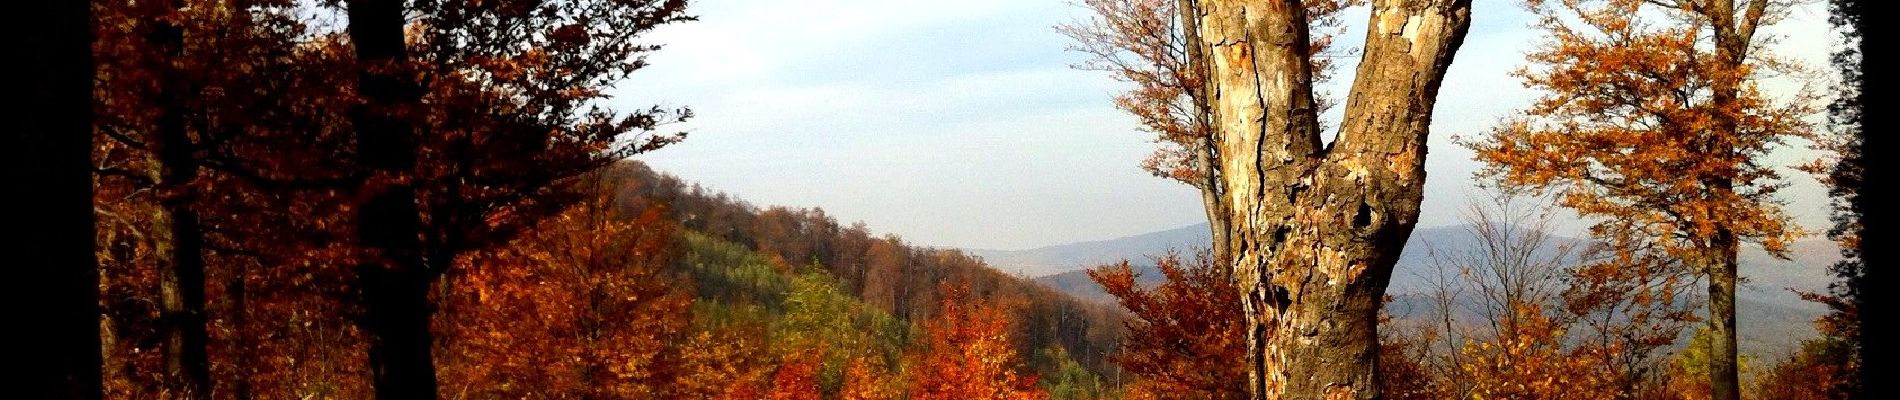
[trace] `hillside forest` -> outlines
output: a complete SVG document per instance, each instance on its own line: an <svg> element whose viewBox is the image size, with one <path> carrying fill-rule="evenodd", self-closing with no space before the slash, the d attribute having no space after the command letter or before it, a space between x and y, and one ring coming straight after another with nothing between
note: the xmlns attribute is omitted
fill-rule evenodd
<svg viewBox="0 0 1900 400"><path fill-rule="evenodd" d="M19 399L1278 399L1779 400L1888 398L1876 325L1867 323L1883 251L1867 244L1882 225L1868 183L1880 170L1864 160L1862 1L1828 0L1832 62L1819 66L1780 56L1769 29L1807 2L1784 0L1531 0L1518 2L1540 37L1511 78L1536 96L1482 130L1453 139L1481 169L1465 179L1484 193L1455 211L1461 225L1424 228L1428 142L1444 80L1490 3L1467 0L1077 0L1074 21L1053 27L1085 61L1072 67L1122 84L1110 101L1155 147L1135 168L1193 190L1206 223L1144 236L1019 251L974 250L922 243L806 205L752 204L741 194L682 178L642 160L693 143L691 106L626 106L652 56L675 49L655 32L701 22L691 0L136 0L22 4L33 28L22 116L5 143L14 209L9 246L25 331ZM1825 187L1831 226L1797 225L1781 192L1799 179ZM1793 147L1813 155L1791 165L1773 155Z"/></svg>

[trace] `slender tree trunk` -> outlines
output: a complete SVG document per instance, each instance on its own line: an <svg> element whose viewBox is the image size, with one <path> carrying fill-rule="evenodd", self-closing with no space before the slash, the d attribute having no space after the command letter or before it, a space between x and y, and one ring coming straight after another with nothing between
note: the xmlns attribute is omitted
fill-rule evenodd
<svg viewBox="0 0 1900 400"><path fill-rule="evenodd" d="M1736 263L1737 239L1729 227L1719 226L1707 242L1705 268L1710 280L1710 313L1707 324L1711 340L1709 367L1712 400L1740 400L1740 392L1735 323L1735 293L1738 276ZM1708 1L1704 15L1710 19L1717 61L1736 67L1746 64L1755 29L1765 13L1767 0L1751 0L1738 14L1734 0ZM1719 110L1738 110L1742 77L1717 77L1711 85L1711 103ZM1717 196L1726 197L1733 193L1733 176L1706 177L1704 184ZM1737 115L1722 113L1714 121L1717 129L1732 133L1738 129ZM1705 147L1710 153L1728 155L1736 151L1726 143L1712 143Z"/></svg>
<svg viewBox="0 0 1900 400"><path fill-rule="evenodd" d="M1738 244L1733 235L1723 230L1712 241L1712 256L1706 266L1710 280L1709 289L1709 315L1707 325L1710 337L1710 350L1709 371L1711 378L1711 398L1715 400L1740 400L1740 396L1736 318L1736 294L1738 278L1737 249Z"/></svg>
<svg viewBox="0 0 1900 400"><path fill-rule="evenodd" d="M211 394L205 304L205 260L203 254L203 232L198 215L192 207L195 196L191 186L199 172L195 144L188 133L186 95L190 86L180 72L170 66L170 61L184 57L185 28L171 23L156 23L149 39L154 48L170 57L155 64L162 81L154 103L159 109L155 139L151 143L157 159L160 214L155 218L162 226L158 233L160 310L163 322L161 354L165 373L185 398L209 399ZM168 8L176 9L180 6L173 1Z"/></svg>
<svg viewBox="0 0 1900 400"><path fill-rule="evenodd" d="M1208 58L1208 93L1218 145L1224 204L1233 228L1228 247L1247 318L1251 394L1262 399L1379 399L1377 314L1394 264L1416 222L1423 192L1425 142L1438 86L1468 28L1470 3L1465 0L1375 0L1365 50L1347 105L1338 141L1324 148L1319 138L1318 111L1312 93L1308 23L1301 0L1206 0L1199 11L1200 42Z"/></svg>
<svg viewBox="0 0 1900 400"><path fill-rule="evenodd" d="M232 279L227 285L226 298L230 303L229 311L232 330L239 333L232 338L232 355L235 371L230 383L232 398L239 400L249 400L253 397L250 379L253 370L249 367L256 347L248 322L248 291L244 268L239 267L231 269Z"/></svg>
<svg viewBox="0 0 1900 400"><path fill-rule="evenodd" d="M1184 89L1195 112L1192 123L1201 139L1193 150L1194 164L1202 179L1194 184L1200 192L1212 239L1209 249L1213 260L1227 260L1231 256L1228 248L1231 230L1227 211L1223 208L1218 156L1216 148L1218 141L1212 129L1212 115L1205 84ZM1198 0L1177 0L1176 6L1179 13L1186 59L1186 73L1200 81L1204 81L1209 71L1199 33L1199 22L1200 8Z"/></svg>
<svg viewBox="0 0 1900 400"><path fill-rule="evenodd" d="M358 195L368 200L357 208L357 241L375 254L372 260L358 266L365 309L364 327L369 339L369 361L373 370L375 390L379 399L436 399L437 383L433 364L428 289L435 274L424 263L421 241L421 222L413 178L418 150L416 129L404 113L419 108L423 90L408 71L404 37L404 0L359 0L348 2L349 33L361 69L356 87L364 102L352 111L360 163L372 173Z"/></svg>
<svg viewBox="0 0 1900 400"><path fill-rule="evenodd" d="M21 89L21 100L8 107L9 133L0 136L0 148L10 153L3 160L10 209L1 225L14 233L0 245L9 258L9 302L22 318L12 333L24 336L14 340L19 355L8 357L23 388L8 388L8 395L31 399L98 399L102 397L102 369L101 312L98 293L100 278L94 247L95 233L91 179L93 83L92 37L89 1L45 1L13 4L16 18L7 25L9 36L33 38L22 42L14 63L23 67L14 80Z"/></svg>

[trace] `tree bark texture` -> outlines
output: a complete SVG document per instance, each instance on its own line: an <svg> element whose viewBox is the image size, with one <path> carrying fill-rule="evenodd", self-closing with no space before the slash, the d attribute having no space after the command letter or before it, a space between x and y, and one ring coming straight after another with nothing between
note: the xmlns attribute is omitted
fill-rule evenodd
<svg viewBox="0 0 1900 400"><path fill-rule="evenodd" d="M359 0L348 2L349 32L360 68L357 88L363 102L352 111L359 162L371 173L357 193L365 201L356 208L357 242L374 255L358 268L365 311L363 324L369 340L369 357L375 390L379 399L436 399L437 382L433 364L428 290L435 272L425 266L420 237L422 225L413 178L418 156L418 132L405 114L419 107L423 91L409 70L404 38L404 0Z"/></svg>
<svg viewBox="0 0 1900 400"><path fill-rule="evenodd" d="M1349 97L1337 142L1323 146L1312 88L1308 25L1302 0L1203 0L1198 11L1200 44L1208 59L1207 95L1211 105L1223 191L1222 204L1233 227L1228 245L1247 320L1251 394L1258 399L1379 399L1377 314L1396 259L1416 221L1422 196L1426 139L1437 90L1469 26L1469 0L1374 0L1364 50Z"/></svg>

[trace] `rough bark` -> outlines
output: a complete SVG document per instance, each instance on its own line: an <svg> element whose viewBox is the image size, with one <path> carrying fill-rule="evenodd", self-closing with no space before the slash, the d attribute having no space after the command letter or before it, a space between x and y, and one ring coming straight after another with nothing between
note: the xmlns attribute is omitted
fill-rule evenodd
<svg viewBox="0 0 1900 400"><path fill-rule="evenodd" d="M89 1L49 1L14 4L15 22L7 25L9 36L26 38L15 60L22 70L15 73L21 99L8 107L11 124L0 138L0 148L10 152L3 162L11 208L3 224L13 233L2 247L9 258L9 301L20 314L17 355L9 357L22 387L8 390L10 396L34 399L97 399L102 397L101 315L98 300L99 270L93 247L95 239L91 178L93 79Z"/></svg>
<svg viewBox="0 0 1900 400"><path fill-rule="evenodd" d="M155 234L158 239L159 292L163 339L161 349L163 370L183 398L209 399L211 394L205 304L205 268L203 231L199 216L192 207L194 197L191 186L200 174L195 145L188 131L186 97L190 89L183 75L170 66L170 61L184 57L185 33L184 27L161 21L150 34L149 41L156 50L169 56L155 66L160 72L160 88L154 99L159 112L153 146L158 168L159 210L154 219L160 226Z"/></svg>
<svg viewBox="0 0 1900 400"><path fill-rule="evenodd" d="M422 90L409 70L404 38L404 0L360 0L348 2L348 32L360 67L357 88L363 102L352 111L359 161L370 173L357 196L366 200L356 208L357 242L374 255L358 267L365 312L363 324L369 340L369 360L378 399L436 399L437 382L432 359L428 289L435 273L425 266L421 245L421 221L413 178L417 157L417 130L404 114L420 106Z"/></svg>
<svg viewBox="0 0 1900 400"><path fill-rule="evenodd" d="M1296 0L1207 0L1198 12L1199 32L1209 62L1208 92L1224 191L1221 202L1233 225L1228 247L1247 318L1250 373L1248 386L1256 399L1379 399L1376 317L1395 261L1416 221L1423 192L1425 141L1438 86L1468 28L1470 3L1464 0L1374 0L1364 55L1348 100L1338 142L1322 148L1309 62L1309 33L1303 2Z"/></svg>
<svg viewBox="0 0 1900 400"><path fill-rule="evenodd" d="M1740 396L1736 317L1736 292L1738 281L1737 243L1732 235L1720 234L1711 242L1711 256L1706 266L1709 277L1709 317L1707 321L1710 340L1709 372L1711 377L1711 398L1718 400L1739 400Z"/></svg>

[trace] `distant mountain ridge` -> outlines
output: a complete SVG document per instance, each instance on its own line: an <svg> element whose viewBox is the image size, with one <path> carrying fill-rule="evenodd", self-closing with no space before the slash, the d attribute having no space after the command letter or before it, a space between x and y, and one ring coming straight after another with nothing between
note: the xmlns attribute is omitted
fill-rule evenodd
<svg viewBox="0 0 1900 400"><path fill-rule="evenodd" d="M1040 277L1089 268L1126 259L1138 262L1146 261L1150 257L1163 254L1171 249L1185 252L1198 247L1206 247L1211 240L1211 235L1207 224L1203 223L1179 228L1104 240L1079 242L1020 250L963 249L964 253L982 258L986 263L999 270L1031 277Z"/></svg>
<svg viewBox="0 0 1900 400"><path fill-rule="evenodd" d="M1814 335L1811 321L1826 311L1823 307L1800 299L1794 291L1823 292L1832 279L1826 269L1840 258L1838 248L1831 240L1807 239L1789 245L1787 260L1775 258L1757 247L1747 246L1740 253L1741 274L1745 282L1738 293L1742 346L1749 353L1770 357L1787 354L1800 340ZM1144 283L1155 284L1160 278L1150 259L1171 250L1185 251L1206 245L1211 240L1205 223L1185 227L1107 240L1083 242L1014 251L966 250L999 270L1037 277L1034 281L1082 299L1111 303L1115 301L1086 276L1086 269L1127 259L1136 266ZM1432 270L1431 255L1432 249L1451 250L1472 248L1479 243L1467 224L1416 229L1411 236L1393 275L1390 291L1402 303L1426 289L1424 275ZM1583 239L1556 236L1552 242L1583 243Z"/></svg>

